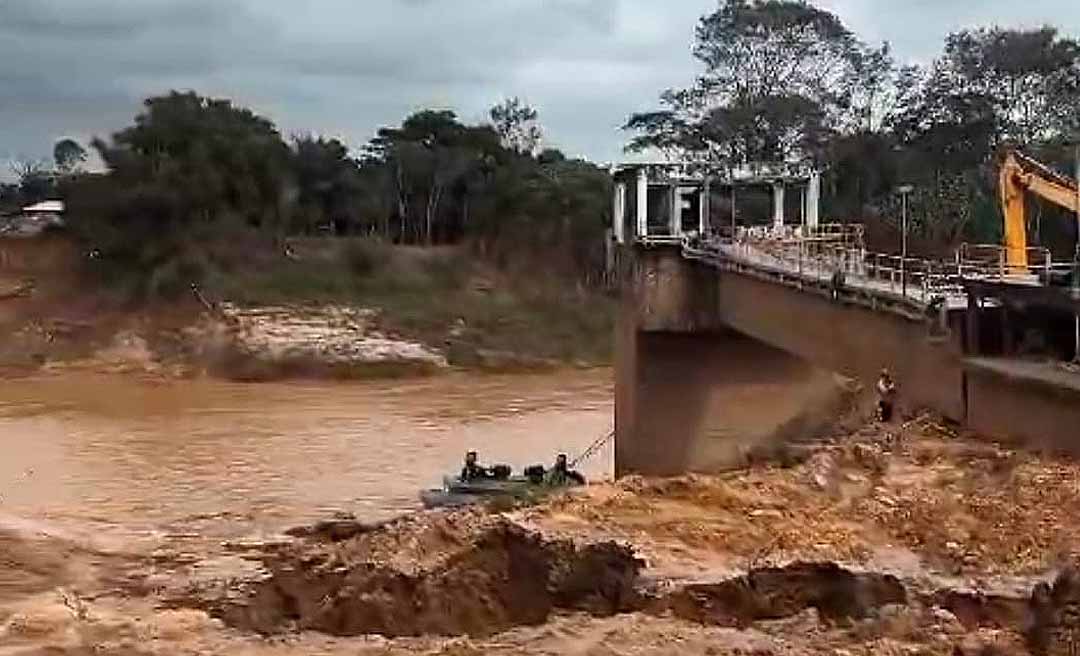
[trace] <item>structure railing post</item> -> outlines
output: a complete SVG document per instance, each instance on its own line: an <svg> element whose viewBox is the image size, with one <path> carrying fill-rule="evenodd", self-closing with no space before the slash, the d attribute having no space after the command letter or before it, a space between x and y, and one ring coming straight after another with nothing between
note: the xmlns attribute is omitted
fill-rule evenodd
<svg viewBox="0 0 1080 656"><path fill-rule="evenodd" d="M901 291L902 296L906 297L907 293L907 283L906 258L901 254L900 263Z"/></svg>

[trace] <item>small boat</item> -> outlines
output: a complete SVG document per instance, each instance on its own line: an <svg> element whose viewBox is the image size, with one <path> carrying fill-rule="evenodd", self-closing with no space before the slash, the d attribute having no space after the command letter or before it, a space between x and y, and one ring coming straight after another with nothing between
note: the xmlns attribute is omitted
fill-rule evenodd
<svg viewBox="0 0 1080 656"><path fill-rule="evenodd" d="M525 468L520 476L513 476L511 467L504 465L496 465L489 470L491 477L463 480L457 475L443 476L443 487L420 491L419 498L425 508L459 507L478 503L495 498L523 498L530 495L552 490L552 486L545 484L545 478L548 473L543 465L534 465ZM578 464L595 454L615 436L613 429L598 438L579 456L567 464L566 483L564 488L587 484L585 478L574 469Z"/></svg>
<svg viewBox="0 0 1080 656"><path fill-rule="evenodd" d="M512 497L526 494L532 489L538 489L540 481L523 476L514 476L497 479L493 478L464 481L457 476L444 476L442 488L423 490L420 494L420 499L425 508L450 507L458 507L477 503L497 497Z"/></svg>
<svg viewBox="0 0 1080 656"><path fill-rule="evenodd" d="M554 489L544 483L544 471L542 466L536 466L525 469L525 475L478 479L464 482L459 476L449 475L443 477L443 487L421 491L419 496L424 508L459 507L478 503L496 498L523 498L533 494ZM584 485L586 480L574 471L571 476L573 482L566 486Z"/></svg>

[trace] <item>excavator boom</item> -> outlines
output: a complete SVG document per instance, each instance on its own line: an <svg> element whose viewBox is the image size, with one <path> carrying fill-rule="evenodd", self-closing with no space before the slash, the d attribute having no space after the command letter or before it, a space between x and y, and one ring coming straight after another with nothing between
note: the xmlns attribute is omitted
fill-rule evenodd
<svg viewBox="0 0 1080 656"><path fill-rule="evenodd" d="M1006 157L1000 170L999 187L1004 216L1005 247L1008 270L1015 273L1027 273L1028 268L1025 193L1030 193L1077 214L1080 221L1080 196L1076 182L1018 151L1011 151Z"/></svg>

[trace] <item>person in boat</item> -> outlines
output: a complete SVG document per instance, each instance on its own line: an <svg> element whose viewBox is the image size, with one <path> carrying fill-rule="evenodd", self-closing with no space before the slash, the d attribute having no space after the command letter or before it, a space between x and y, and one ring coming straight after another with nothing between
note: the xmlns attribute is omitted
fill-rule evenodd
<svg viewBox="0 0 1080 656"><path fill-rule="evenodd" d="M545 484L554 487L558 487L585 484L585 479L581 474L569 468L567 455L561 452L557 457L554 466L545 474Z"/></svg>
<svg viewBox="0 0 1080 656"><path fill-rule="evenodd" d="M467 482L487 479L491 477L491 473L489 469L479 464L478 459L478 455L476 451L470 451L466 453L464 465L461 471L460 481Z"/></svg>

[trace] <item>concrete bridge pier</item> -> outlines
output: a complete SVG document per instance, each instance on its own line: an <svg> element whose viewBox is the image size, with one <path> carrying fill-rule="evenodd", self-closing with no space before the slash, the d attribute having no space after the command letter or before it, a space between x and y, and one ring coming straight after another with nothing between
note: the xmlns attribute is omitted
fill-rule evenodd
<svg viewBox="0 0 1080 656"><path fill-rule="evenodd" d="M677 248L624 249L622 265L623 292L616 346L616 474L676 475L688 472L716 472L746 463L749 453L819 429L851 401L838 377L786 352L736 332L725 323L720 308L720 276L716 270L682 258Z"/></svg>
<svg viewBox="0 0 1080 656"><path fill-rule="evenodd" d="M841 387L839 374L870 389L883 365L892 369L900 385L902 402L907 408L933 408L957 422L966 419L963 311L947 314L943 333L939 322L908 313L891 312L865 299L834 299L826 288L815 288L783 276L766 279L750 271L729 271L683 257L678 246L631 246L620 251L621 307L616 346L616 475L635 473L657 475L720 471L743 463L748 452L792 438L809 436L850 407L851 394Z"/></svg>

